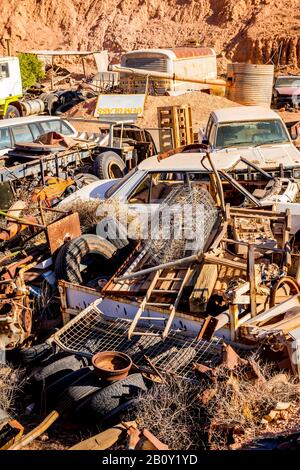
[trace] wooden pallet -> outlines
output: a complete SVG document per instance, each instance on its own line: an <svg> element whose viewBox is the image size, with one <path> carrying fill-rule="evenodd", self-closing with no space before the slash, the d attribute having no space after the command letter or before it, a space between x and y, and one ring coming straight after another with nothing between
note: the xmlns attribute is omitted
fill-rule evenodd
<svg viewBox="0 0 300 470"><path fill-rule="evenodd" d="M181 105L183 106L178 106L158 107L158 127L162 129L172 129L173 135L173 143L171 137L167 136L160 136L160 150L163 152L186 145L190 144L194 142L194 136L192 122L192 111L190 105Z"/></svg>

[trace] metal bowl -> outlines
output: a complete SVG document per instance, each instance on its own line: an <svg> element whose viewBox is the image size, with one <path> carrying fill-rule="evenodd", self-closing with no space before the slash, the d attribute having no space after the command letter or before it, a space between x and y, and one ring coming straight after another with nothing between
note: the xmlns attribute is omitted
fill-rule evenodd
<svg viewBox="0 0 300 470"><path fill-rule="evenodd" d="M92 362L96 376L107 381L114 381L126 378L132 366L132 361L130 357L124 353L116 351L105 351L96 353L92 358Z"/></svg>

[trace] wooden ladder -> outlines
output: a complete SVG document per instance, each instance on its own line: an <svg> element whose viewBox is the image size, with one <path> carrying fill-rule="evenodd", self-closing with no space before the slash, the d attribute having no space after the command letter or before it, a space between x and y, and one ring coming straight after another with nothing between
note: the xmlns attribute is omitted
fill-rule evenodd
<svg viewBox="0 0 300 470"><path fill-rule="evenodd" d="M163 339L167 337L173 321L185 285L190 277L193 270L189 267L177 267L176 270L183 273L181 277L170 278L161 276L163 269L157 271L148 289L132 322L128 331L128 337L130 340L133 335L140 336L162 336ZM169 309L169 315L164 329L162 333L156 332L150 332L135 331L139 321L165 322L166 318L156 317L152 317L142 316L144 312L148 307L152 310L158 308L164 308ZM163 295L176 295L172 303L168 302L164 302L150 301L153 294L156 296ZM175 282L178 287L170 289L162 289L157 285L163 281Z"/></svg>

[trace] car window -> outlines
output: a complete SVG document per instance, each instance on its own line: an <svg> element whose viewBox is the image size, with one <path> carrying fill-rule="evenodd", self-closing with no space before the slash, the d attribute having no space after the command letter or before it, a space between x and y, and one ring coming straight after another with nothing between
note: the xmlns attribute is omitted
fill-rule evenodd
<svg viewBox="0 0 300 470"><path fill-rule="evenodd" d="M60 120L51 120L47 121L44 121L40 122L40 124L42 128L44 133L46 133L54 131L60 133L64 135L69 135L73 134L73 131L71 127L66 124L68 123L63 122Z"/></svg>
<svg viewBox="0 0 300 470"><path fill-rule="evenodd" d="M152 175L148 174L133 192L128 200L128 202L134 204L138 203L141 204L141 203L145 204L150 202L150 192Z"/></svg>
<svg viewBox="0 0 300 470"><path fill-rule="evenodd" d="M8 78L9 76L9 68L8 63L3 63L1 64L0 65L0 79Z"/></svg>
<svg viewBox="0 0 300 470"><path fill-rule="evenodd" d="M4 128L0 128L0 149L10 148L12 147L11 142L11 140L8 127Z"/></svg>
<svg viewBox="0 0 300 470"><path fill-rule="evenodd" d="M33 123L29 124L30 129L33 136L33 138L34 140L38 138L41 134L40 128L39 128L37 124Z"/></svg>
<svg viewBox="0 0 300 470"><path fill-rule="evenodd" d="M118 179L107 191L105 195L106 198L108 198L114 195L115 192L121 187L131 178L133 174L137 172L137 166L130 171L122 178Z"/></svg>
<svg viewBox="0 0 300 470"><path fill-rule="evenodd" d="M30 142L33 140L33 136L31 132L28 124L22 124L24 125L13 126L11 127L11 131L13 135L14 141L17 143L26 142Z"/></svg>

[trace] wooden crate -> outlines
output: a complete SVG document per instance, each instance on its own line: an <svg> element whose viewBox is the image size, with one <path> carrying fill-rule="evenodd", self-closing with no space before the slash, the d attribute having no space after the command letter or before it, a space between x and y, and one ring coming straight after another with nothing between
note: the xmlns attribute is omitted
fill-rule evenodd
<svg viewBox="0 0 300 470"><path fill-rule="evenodd" d="M173 143L171 137L166 135L162 131L160 138L160 150L163 152L186 145L190 144L194 142L194 138L192 122L192 111L190 105L181 105L183 106L178 106L158 107L158 127L162 129L172 129L173 135Z"/></svg>

